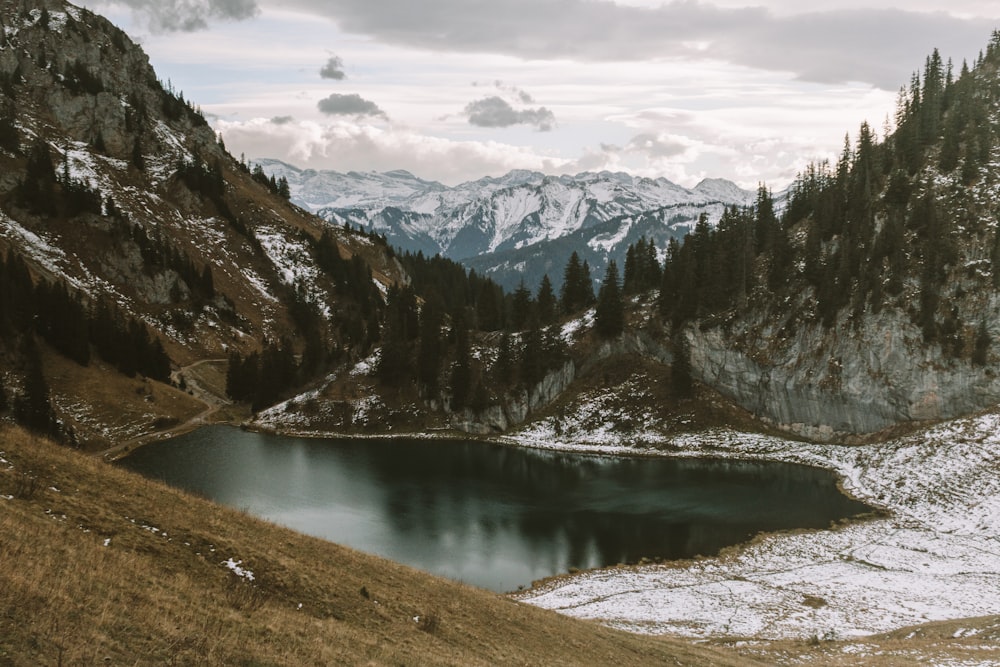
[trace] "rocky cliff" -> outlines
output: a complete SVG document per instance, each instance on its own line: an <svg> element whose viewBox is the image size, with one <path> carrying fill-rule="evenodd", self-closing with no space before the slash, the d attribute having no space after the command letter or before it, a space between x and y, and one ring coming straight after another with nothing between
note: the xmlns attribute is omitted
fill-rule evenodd
<svg viewBox="0 0 1000 667"><path fill-rule="evenodd" d="M895 310L869 315L855 324L843 324L829 331L820 325L802 326L791 335L761 321L745 325L741 332L718 327L705 330L688 329L684 334L691 350L691 365L698 379L772 424L802 437L821 440L843 439L877 432L903 423L940 420L974 412L1000 402L1000 378L991 365L976 365L968 360L951 357L938 345L926 345L919 330L905 314ZM989 332L1000 336L1000 324L992 317ZM992 299L987 310L999 313L1000 300Z"/></svg>

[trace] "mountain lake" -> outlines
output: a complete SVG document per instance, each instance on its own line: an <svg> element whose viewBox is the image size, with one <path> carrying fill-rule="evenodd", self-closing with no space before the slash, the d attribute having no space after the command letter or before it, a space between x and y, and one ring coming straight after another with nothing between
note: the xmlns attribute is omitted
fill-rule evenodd
<svg viewBox="0 0 1000 667"><path fill-rule="evenodd" d="M680 559L717 554L722 548L747 541L757 533L800 528L826 528L838 520L865 513L871 508L840 493L831 472L793 464L692 459L599 457L475 442L423 439L306 439L262 434L225 426L213 426L143 447L119 462L126 468L299 531L500 593L528 586L536 579L570 571L652 559Z"/></svg>

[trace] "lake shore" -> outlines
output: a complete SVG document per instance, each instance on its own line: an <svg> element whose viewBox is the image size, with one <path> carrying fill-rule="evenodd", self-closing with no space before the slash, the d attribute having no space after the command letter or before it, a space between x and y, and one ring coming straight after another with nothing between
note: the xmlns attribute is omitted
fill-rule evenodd
<svg viewBox="0 0 1000 667"><path fill-rule="evenodd" d="M630 445L616 444L610 434L560 434L540 423L509 438L523 445L590 453L623 454L638 451L648 454L780 461L825 467L841 475L846 492L885 511L888 517L836 527L832 530L767 535L721 556L690 562L596 571L558 579L516 596L521 601L636 632L679 635L705 639L751 637L758 639L856 638L932 621L1000 614L1000 427L1000 414L991 413L944 423L920 433L878 444L851 447L794 442L772 437L721 430L666 440L647 433Z"/></svg>
<svg viewBox="0 0 1000 667"><path fill-rule="evenodd" d="M635 632L679 635L702 639L800 640L863 637L934 621L1000 614L1000 471L1000 415L993 413L956 420L877 444L850 446L819 444L722 429L665 436L656 426L620 431L609 414L605 428L594 428L595 405L582 405L579 413L539 421L505 436L473 436L446 429L423 434L389 432L368 435L373 438L473 439L509 445L589 454L640 457L688 457L780 461L824 468L839 474L844 492L885 512L883 517L836 526L834 530L763 535L714 559L608 569L557 577L514 597L525 602ZM243 423L244 428L301 437L366 437L357 433L317 432L276 421ZM586 431L571 424L590 424Z"/></svg>

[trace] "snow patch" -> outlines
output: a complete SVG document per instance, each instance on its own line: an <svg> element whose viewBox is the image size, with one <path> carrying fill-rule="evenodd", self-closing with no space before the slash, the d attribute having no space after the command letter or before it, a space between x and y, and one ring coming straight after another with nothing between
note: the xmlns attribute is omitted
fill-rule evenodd
<svg viewBox="0 0 1000 667"><path fill-rule="evenodd" d="M220 563L236 575L250 582L255 581L254 573L249 569L242 567L243 560L236 561L231 556L229 559Z"/></svg>
<svg viewBox="0 0 1000 667"><path fill-rule="evenodd" d="M378 366L381 356L381 349L378 349L370 356L360 361L351 369L350 374L353 377L366 377L372 375Z"/></svg>
<svg viewBox="0 0 1000 667"><path fill-rule="evenodd" d="M882 444L852 447L805 443L722 430L667 438L646 432L634 445L623 441L619 433L598 430L590 440L559 435L553 422L535 425L512 438L517 444L594 453L662 455L784 461L828 468L838 473L847 492L885 511L889 515L825 532L768 535L734 554L682 564L595 571L556 581L520 595L519 600L635 632L707 638L753 636L768 639L807 639L814 636L853 637L875 634L930 621L1000 614L1000 413L952 421L922 433ZM823 600L823 605L805 604L803 600Z"/></svg>
<svg viewBox="0 0 1000 667"><path fill-rule="evenodd" d="M596 310L591 308L578 318L565 323L562 327L560 337L568 344L572 344L577 337L583 332L592 328L596 317Z"/></svg>

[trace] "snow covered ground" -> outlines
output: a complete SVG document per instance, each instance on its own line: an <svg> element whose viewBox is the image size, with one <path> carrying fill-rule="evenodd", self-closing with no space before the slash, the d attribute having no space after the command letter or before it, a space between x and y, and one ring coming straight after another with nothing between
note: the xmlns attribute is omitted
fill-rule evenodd
<svg viewBox="0 0 1000 667"><path fill-rule="evenodd" d="M562 436L536 425L512 438L519 445L592 452L778 460L824 467L840 473L847 492L885 511L887 516L826 531L785 533L766 536L721 557L682 563L601 570L558 579L519 595L523 601L577 617L595 619L614 627L651 634L668 633L701 638L752 637L759 639L852 638L933 621L1000 614L1000 412L952 421L923 432L882 444L851 447L804 443L729 431L681 436L640 446L617 444L613 432L585 439L564 431Z"/></svg>

